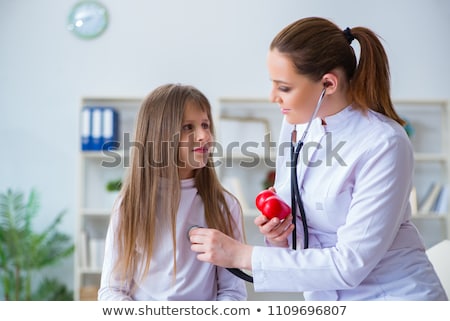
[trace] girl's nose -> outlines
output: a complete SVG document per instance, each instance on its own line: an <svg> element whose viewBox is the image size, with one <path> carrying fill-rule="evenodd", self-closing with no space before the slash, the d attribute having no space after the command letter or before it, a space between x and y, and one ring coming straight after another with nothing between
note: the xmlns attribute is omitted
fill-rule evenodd
<svg viewBox="0 0 450 321"><path fill-rule="evenodd" d="M209 131L208 129L200 128L196 131L195 136L195 140L200 141L204 141L208 139L209 137Z"/></svg>

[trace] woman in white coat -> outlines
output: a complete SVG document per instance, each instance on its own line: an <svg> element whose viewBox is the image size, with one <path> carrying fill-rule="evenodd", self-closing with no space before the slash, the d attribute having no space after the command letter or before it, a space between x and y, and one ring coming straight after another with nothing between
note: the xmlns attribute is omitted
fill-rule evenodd
<svg viewBox="0 0 450 321"><path fill-rule="evenodd" d="M213 229L195 229L190 232L191 250L198 252L197 259L221 266L252 270L255 291L276 291L303 292L305 300L447 300L447 296L426 254L422 240L411 220L411 210L409 202L414 166L412 147L403 127L403 121L394 110L390 97L390 82L388 58L376 34L364 27L348 28L343 31L330 21L320 18L306 18L295 22L283 29L272 41L268 55L268 68L272 84L271 100L278 104L284 116L280 138L279 149L274 190L287 202L291 202L291 162L289 142L293 139L296 144L316 111L304 140L296 171L301 201L307 218L302 220L300 213L301 207L294 207L295 218L291 215L283 220L258 216L255 221L269 246L253 246L241 243ZM360 58L358 62L351 44L356 39L360 44ZM293 241L299 244L296 250L291 250ZM298 133L297 138L290 135L295 128ZM295 226L295 239L291 237Z"/></svg>

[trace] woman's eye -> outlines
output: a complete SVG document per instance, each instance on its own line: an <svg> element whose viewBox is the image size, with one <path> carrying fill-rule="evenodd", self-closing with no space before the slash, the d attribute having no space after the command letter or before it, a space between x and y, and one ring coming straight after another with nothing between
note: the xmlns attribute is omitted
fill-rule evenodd
<svg viewBox="0 0 450 321"><path fill-rule="evenodd" d="M290 88L289 87L281 86L277 88L279 89L279 90L283 92L289 92L290 90Z"/></svg>

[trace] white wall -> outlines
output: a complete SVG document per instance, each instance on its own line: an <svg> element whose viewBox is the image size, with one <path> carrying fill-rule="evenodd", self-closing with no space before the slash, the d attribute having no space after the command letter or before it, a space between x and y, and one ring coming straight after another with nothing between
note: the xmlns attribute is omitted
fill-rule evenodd
<svg viewBox="0 0 450 321"><path fill-rule="evenodd" d="M96 40L87 41L79 40L66 30L66 20L70 8L76 1L38 0L0 0L0 136L2 140L0 164L0 192L10 187L26 191L35 186L41 193L42 209L38 224L45 225L63 208L69 211L62 229L73 234L76 219L78 170L77 161L79 145L78 129L80 100L82 96L109 96L142 97L156 86L166 82L190 83L204 91L213 103L221 96L234 96L267 97L269 82L265 61L268 46L272 38L282 27L299 18L314 15L330 18L343 28L361 25L369 27L382 36L391 61L392 93L394 98L450 98L450 87L448 79L450 72L450 1L444 0L355 1L351 0L192 0L188 1L178 0L153 1L149 0L103 0L109 9L111 23L104 35ZM60 271L71 287L73 269L70 261Z"/></svg>

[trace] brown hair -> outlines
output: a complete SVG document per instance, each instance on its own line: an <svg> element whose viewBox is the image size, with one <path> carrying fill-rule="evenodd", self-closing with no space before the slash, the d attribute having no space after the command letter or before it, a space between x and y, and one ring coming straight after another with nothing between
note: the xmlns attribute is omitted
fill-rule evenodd
<svg viewBox="0 0 450 321"><path fill-rule="evenodd" d="M342 68L350 86L350 90L355 107L364 110L371 109L387 116L403 125L404 121L400 118L394 109L390 96L390 76L388 59L384 49L377 35L369 29L364 27L357 27L346 30L347 35L336 25L328 20L316 17L309 17L297 21L287 26L276 35L270 46L271 50L275 49L291 58L296 68L298 73L309 77L314 81L319 81L323 75L336 68ZM353 47L349 44L353 38L359 41L360 49L360 58L358 64Z"/></svg>
<svg viewBox="0 0 450 321"><path fill-rule="evenodd" d="M179 134L181 129L184 111L188 103L193 103L209 115L211 135L215 134L210 104L208 100L199 90L192 86L176 84L165 84L152 91L143 101L137 119L130 168L122 189L120 199L117 235L116 239L117 243L118 257L115 267L119 274L122 281L131 283L137 271L142 271L138 278L143 279L150 269L153 248L156 244L155 235L155 229L169 217L172 232L174 269L174 278L176 274L176 218L180 197L180 179L178 173L178 166ZM237 230L225 198L226 190L221 186L212 163L212 156L210 155L206 166L195 171L195 184L203 201L205 210L205 217L208 227L215 228L232 237L243 239L242 235L232 234Z"/></svg>

